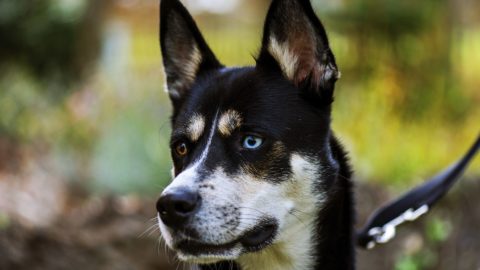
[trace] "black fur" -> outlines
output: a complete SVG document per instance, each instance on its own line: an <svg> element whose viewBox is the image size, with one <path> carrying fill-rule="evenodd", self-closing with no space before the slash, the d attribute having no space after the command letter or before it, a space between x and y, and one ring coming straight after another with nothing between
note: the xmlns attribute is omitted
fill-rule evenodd
<svg viewBox="0 0 480 270"><path fill-rule="evenodd" d="M191 86L181 90L181 96L172 98L174 110L172 118L173 133L171 142L173 148L178 141L189 141L183 129L193 112L201 112L207 119L206 123L211 123L218 110L234 109L242 113L244 124L241 129L228 139L215 135L212 141L211 152L206 163L206 173L220 164L230 173L234 173L245 165L252 167L254 172L261 173L274 182L283 181L288 178L290 171L289 156L279 153L272 157L272 152L277 142L281 142L286 154L296 152L313 157L321 162L322 178L317 181L318 192L328 193L326 208L319 210L316 228L316 255L314 269L331 270L354 270L353 211L352 184L350 180L351 174L345 152L330 130L331 105L336 77L323 77L319 83L311 83L314 79L312 73L298 81L292 81L282 74L282 67L268 51L269 36L273 34L281 41L286 41L291 32L303 31L302 25L287 23L307 20L312 25L314 32L308 33L317 47L312 58L323 66L329 66L336 72L335 58L329 47L327 36L324 29L307 0L274 0L266 19L262 46L255 67L225 69L218 61L208 47L191 17L183 6L176 0L161 0L161 30L160 37L164 62L167 72L167 84L174 84L176 80L182 80L175 73L180 67L174 61L176 50L168 41L196 43L204 57ZM200 153L207 142L207 138L202 138L197 143L190 143L190 154L186 157L179 157L172 153L176 175L183 171ZM256 152L241 151L238 146L245 133L259 133L266 138L264 147ZM233 262L223 262L212 265L199 267L203 269L241 269ZM298 14L283 13L286 3L296 5ZM176 31L169 31L173 19L178 23ZM302 16L302 18L294 18L289 16ZM211 128L207 124L206 131Z"/></svg>

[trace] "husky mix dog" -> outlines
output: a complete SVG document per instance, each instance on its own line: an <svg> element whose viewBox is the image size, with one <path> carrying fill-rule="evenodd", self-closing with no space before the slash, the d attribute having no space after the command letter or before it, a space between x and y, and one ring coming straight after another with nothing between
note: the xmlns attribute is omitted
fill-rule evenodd
<svg viewBox="0 0 480 270"><path fill-rule="evenodd" d="M331 130L331 108L335 83L340 75L324 29L308 0L273 0L266 18L262 42L255 66L245 67L226 67L219 62L205 41L191 16L178 0L162 0L160 39L168 91L173 106L171 143L174 179L161 195L157 203L160 230L166 243L182 261L197 264L199 269L314 269L331 270L354 269L353 207L351 173L345 153Z"/></svg>

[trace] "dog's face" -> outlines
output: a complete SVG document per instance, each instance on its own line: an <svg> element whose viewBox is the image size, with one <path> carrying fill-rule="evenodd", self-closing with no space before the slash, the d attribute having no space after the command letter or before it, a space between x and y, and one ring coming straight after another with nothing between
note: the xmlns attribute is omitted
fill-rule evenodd
<svg viewBox="0 0 480 270"><path fill-rule="evenodd" d="M338 76L338 71L325 34L308 1L296 0L274 0L268 14L261 50L255 67L227 68L222 66L208 47L187 11L177 0L163 0L161 6L161 44L169 94L173 105L171 149L174 166L172 183L164 190L157 204L161 232L168 246L175 250L181 259L192 262L207 263L223 260L233 260L248 252L257 251L281 242L298 233L298 224L311 224L316 213L326 198L329 185L324 176L332 174L338 169L329 149L330 106L334 84Z"/></svg>

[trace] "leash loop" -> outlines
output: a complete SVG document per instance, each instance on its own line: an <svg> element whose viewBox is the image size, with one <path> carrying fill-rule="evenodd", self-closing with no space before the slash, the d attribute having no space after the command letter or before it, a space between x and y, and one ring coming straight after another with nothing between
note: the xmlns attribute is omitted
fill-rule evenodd
<svg viewBox="0 0 480 270"><path fill-rule="evenodd" d="M413 221L417 219L421 216L427 213L429 209L428 205L423 205L415 210L412 207L399 216L381 227L374 227L369 230L367 234L371 237L371 241L366 244L367 249L372 249L378 244L382 244L388 242L395 237L396 233L396 227L408 221Z"/></svg>

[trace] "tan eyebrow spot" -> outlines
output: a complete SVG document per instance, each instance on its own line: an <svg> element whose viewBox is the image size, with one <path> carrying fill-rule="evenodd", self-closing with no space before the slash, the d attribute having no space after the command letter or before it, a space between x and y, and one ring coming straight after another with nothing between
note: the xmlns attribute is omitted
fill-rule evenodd
<svg viewBox="0 0 480 270"><path fill-rule="evenodd" d="M186 129L188 137L194 142L198 140L203 134L205 126L205 118L202 116L198 114L194 114L194 116L190 118Z"/></svg>
<svg viewBox="0 0 480 270"><path fill-rule="evenodd" d="M240 127L242 123L242 119L240 113L234 110L230 109L225 112L221 116L219 121L218 128L220 132L223 136L227 136L231 135L234 130Z"/></svg>

